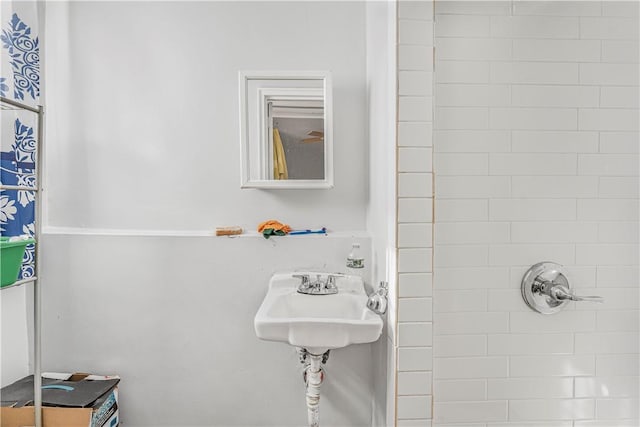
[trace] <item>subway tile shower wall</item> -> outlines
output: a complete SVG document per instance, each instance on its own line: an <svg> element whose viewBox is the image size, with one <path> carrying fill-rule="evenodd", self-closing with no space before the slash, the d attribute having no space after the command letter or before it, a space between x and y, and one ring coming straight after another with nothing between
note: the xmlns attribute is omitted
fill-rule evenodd
<svg viewBox="0 0 640 427"><path fill-rule="evenodd" d="M433 175L432 171L433 153L432 144L434 107L433 96L433 1L400 1L398 5L398 67L397 74L398 102L397 144L398 222L397 229L398 269L397 364L397 396L396 415L398 427L421 426L430 425L432 416L433 346L432 278L433 268Z"/></svg>
<svg viewBox="0 0 640 427"><path fill-rule="evenodd" d="M409 13L401 1L399 9L400 166L399 234L400 248L400 328L398 425L495 427L520 426L638 426L639 309L638 238L638 96L639 2L436 1L434 21L428 14ZM604 296L605 304L571 303L565 311L547 316L531 311L522 300L519 281L530 265L547 260L564 264L577 294ZM431 200L428 186L432 173L434 187L433 248L428 244ZM435 28L435 73L422 49L431 44L430 29ZM433 94L433 139L417 137L430 127L428 101ZM433 395L433 411L422 408ZM433 291L422 284L433 278ZM433 261L423 261L433 252Z"/></svg>

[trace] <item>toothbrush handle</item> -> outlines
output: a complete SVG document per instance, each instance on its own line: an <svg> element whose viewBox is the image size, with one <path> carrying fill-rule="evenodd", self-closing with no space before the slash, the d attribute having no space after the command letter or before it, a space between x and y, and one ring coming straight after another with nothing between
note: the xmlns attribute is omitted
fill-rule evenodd
<svg viewBox="0 0 640 427"><path fill-rule="evenodd" d="M311 230L296 230L288 233L290 235L307 234L311 233Z"/></svg>
<svg viewBox="0 0 640 427"><path fill-rule="evenodd" d="M326 234L326 228L323 228L319 230L308 230L310 229L304 230L294 230L290 232L289 231L289 235L293 235L312 234Z"/></svg>

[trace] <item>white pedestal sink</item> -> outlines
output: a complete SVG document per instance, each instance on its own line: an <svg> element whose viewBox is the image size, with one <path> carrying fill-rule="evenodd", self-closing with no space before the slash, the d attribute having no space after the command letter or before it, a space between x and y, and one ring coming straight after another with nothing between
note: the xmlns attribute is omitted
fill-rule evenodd
<svg viewBox="0 0 640 427"><path fill-rule="evenodd" d="M308 295L297 292L302 280L293 276L308 275L313 281L320 273L320 281L326 283L329 273L297 272L275 274L270 280L267 293L255 317L254 323L256 334L261 339L286 343L306 350L308 354L306 373L307 391L307 404L309 411L309 425L314 427L319 425L318 416L319 390L323 375L320 363L323 354L329 350L343 347L353 344L374 342L380 337L384 321L376 314L367 308L367 296L362 279L358 276L346 275L339 275L335 282L339 292L331 295Z"/></svg>

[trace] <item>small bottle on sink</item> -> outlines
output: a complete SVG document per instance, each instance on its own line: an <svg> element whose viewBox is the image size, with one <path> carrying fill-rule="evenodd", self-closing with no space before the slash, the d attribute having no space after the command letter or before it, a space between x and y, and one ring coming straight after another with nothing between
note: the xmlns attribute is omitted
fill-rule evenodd
<svg viewBox="0 0 640 427"><path fill-rule="evenodd" d="M352 246L351 252L348 254L346 262L346 267L350 269L360 269L364 268L364 259L361 254L360 245L359 243L353 243ZM357 272L353 272L354 274L358 274Z"/></svg>

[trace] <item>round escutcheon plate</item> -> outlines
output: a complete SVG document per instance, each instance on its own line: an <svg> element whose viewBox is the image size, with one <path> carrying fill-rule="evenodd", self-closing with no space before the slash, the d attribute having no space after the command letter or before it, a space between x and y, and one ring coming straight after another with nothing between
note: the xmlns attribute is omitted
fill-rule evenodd
<svg viewBox="0 0 640 427"><path fill-rule="evenodd" d="M567 300L558 300L543 291L545 286L554 285L562 285L569 291L571 288L561 265L549 261L536 263L526 272L522 279L521 288L523 299L530 308L538 312L545 314L553 314L562 310L570 302Z"/></svg>

